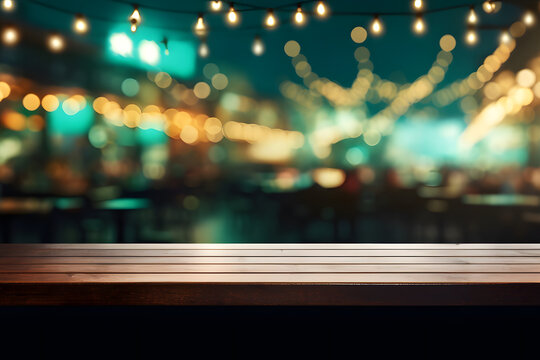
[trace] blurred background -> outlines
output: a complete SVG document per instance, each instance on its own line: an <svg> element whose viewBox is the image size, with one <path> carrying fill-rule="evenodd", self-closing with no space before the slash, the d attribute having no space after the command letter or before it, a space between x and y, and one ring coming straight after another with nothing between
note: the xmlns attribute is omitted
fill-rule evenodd
<svg viewBox="0 0 540 360"><path fill-rule="evenodd" d="M540 128L537 110L540 103L540 53L538 21L539 1L451 1L435 0L356 2L342 0L289 2L284 0L248 1L244 2L145 0L136 5L124 0L0 0L0 242L519 242L540 241Z"/></svg>

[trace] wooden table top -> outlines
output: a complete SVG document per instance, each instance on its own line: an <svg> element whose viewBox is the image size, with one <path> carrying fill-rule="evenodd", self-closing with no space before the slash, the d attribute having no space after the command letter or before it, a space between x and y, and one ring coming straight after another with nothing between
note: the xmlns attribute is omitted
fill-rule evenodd
<svg viewBox="0 0 540 360"><path fill-rule="evenodd" d="M317 305L390 305L394 306L459 305L540 305L540 244L0 244L0 305L285 305L294 306Z"/></svg>

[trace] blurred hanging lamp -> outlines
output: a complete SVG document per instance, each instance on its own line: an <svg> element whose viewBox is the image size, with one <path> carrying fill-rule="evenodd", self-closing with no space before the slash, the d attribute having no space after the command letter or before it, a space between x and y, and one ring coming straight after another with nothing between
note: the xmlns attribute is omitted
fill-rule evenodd
<svg viewBox="0 0 540 360"><path fill-rule="evenodd" d="M236 11L235 12L234 4L230 2L230 6L227 15L227 19L230 25L235 25L238 23L239 19L239 17Z"/></svg>
<svg viewBox="0 0 540 360"><path fill-rule="evenodd" d="M88 32L89 30L89 24L86 18L81 14L77 14L74 21L73 25L73 29L76 33L80 34L84 34Z"/></svg>
<svg viewBox="0 0 540 360"><path fill-rule="evenodd" d="M467 18L467 23L473 25L477 23L478 22L478 18L473 5L472 7L471 5Z"/></svg>
<svg viewBox="0 0 540 360"><path fill-rule="evenodd" d="M203 36L207 34L206 33L207 29L204 21L203 14L199 14L197 20L196 24L194 28L195 34L199 36Z"/></svg>
<svg viewBox="0 0 540 360"><path fill-rule="evenodd" d="M265 50L265 47L263 42L260 36L258 35L256 35L253 42L252 47L252 52L257 56L259 56L263 54Z"/></svg>
<svg viewBox="0 0 540 360"><path fill-rule="evenodd" d="M379 35L382 33L383 29L383 25L378 15L375 15L372 22L371 27L372 34Z"/></svg>
<svg viewBox="0 0 540 360"><path fill-rule="evenodd" d="M2 0L2 9L7 12L10 12L14 10L15 8L15 2L12 0Z"/></svg>
<svg viewBox="0 0 540 360"><path fill-rule="evenodd" d="M419 11L422 10L423 6L424 5L422 0L413 0L413 1L412 5L415 11Z"/></svg>
<svg viewBox="0 0 540 360"><path fill-rule="evenodd" d="M302 11L301 4L298 4L297 9L294 16L294 20L296 24L301 25L304 23L305 19L305 17Z"/></svg>
<svg viewBox="0 0 540 360"><path fill-rule="evenodd" d="M325 17L327 14L327 7L323 1L319 1L317 4L316 9L316 14L320 17Z"/></svg>
<svg viewBox="0 0 540 360"><path fill-rule="evenodd" d="M137 28L139 27L142 20L139 10L137 5L135 5L132 13L129 18L130 26L130 28L132 32L136 32Z"/></svg>
<svg viewBox="0 0 540 360"><path fill-rule="evenodd" d="M425 32L426 28L425 21L424 23L423 16L420 14L416 16L416 19L413 25L413 29L416 34L422 34Z"/></svg>
<svg viewBox="0 0 540 360"><path fill-rule="evenodd" d="M200 44L198 49L198 53L201 58L205 58L209 56L210 51L208 46L205 40L202 40Z"/></svg>
<svg viewBox="0 0 540 360"><path fill-rule="evenodd" d="M266 27L271 28L271 29L276 27L277 23L277 20L272 9L270 9L267 11L267 15L265 19L265 23Z"/></svg>
<svg viewBox="0 0 540 360"><path fill-rule="evenodd" d="M210 6L211 10L216 12L220 10L221 10L222 6L222 1L211 1L211 2Z"/></svg>

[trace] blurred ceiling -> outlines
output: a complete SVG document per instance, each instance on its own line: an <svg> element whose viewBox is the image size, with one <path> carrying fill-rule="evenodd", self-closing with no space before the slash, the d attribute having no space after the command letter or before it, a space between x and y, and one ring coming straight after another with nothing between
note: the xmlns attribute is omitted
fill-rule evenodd
<svg viewBox="0 0 540 360"><path fill-rule="evenodd" d="M299 41L315 72L346 86L350 86L355 77L357 64L352 53L359 46L350 39L350 31L357 26L368 27L372 16L331 16L322 20L309 17L307 25L300 28L288 24L294 10L276 13L281 24L276 30L265 30L261 26L265 13L264 8L274 8L292 2L283 0L261 1L243 1L264 9L241 13L241 25L236 28L230 28L225 25L224 14L207 14L205 20L209 26L208 44L210 48L210 56L204 60L199 58L197 76L201 76L201 67L211 61L230 73L235 73L249 83L260 96L279 97L279 84L285 80L296 79L295 72L283 50L284 43L292 39ZM426 15L427 33L419 37L411 32L412 16L384 16L385 33L378 37L369 37L363 45L370 49L375 74L400 82L410 81L425 73L437 55L440 37L446 34L453 34L459 42L454 52L454 61L445 81L450 82L465 76L478 67L486 56L497 46L499 32L494 30L481 30L479 43L473 47L466 45L463 40L466 29L465 19L468 9L460 8ZM69 35L75 43L90 44L99 50L107 46L107 37L113 27L124 26L129 29L127 18L133 9L129 3L118 0L19 0L17 10L12 14L2 14L2 20L26 24L37 31L57 31ZM196 12L208 12L208 1L139 0L139 5L143 20L142 26L154 28L170 39L189 39L197 44L198 40L191 30L196 19ZM332 12L362 11L376 13L410 11L409 1L397 0L387 0L364 2L341 0L326 1ZM476 2L481 26L502 26L510 24L521 16L522 8L505 0L501 10L495 14L486 14L481 11L481 2ZM72 34L71 27L74 16L68 13L81 13L88 17L92 29L87 36L81 37ZM266 52L259 58L251 53L251 44L256 34L260 34L266 46ZM450 5L447 0L426 0L428 10ZM309 12L316 3L309 3L302 6ZM468 4L472 1L452 1L452 5ZM179 14L176 10L188 10L195 14ZM152 8L163 8L171 11L160 11ZM62 8L64 12L55 10L50 7ZM530 2L514 2L522 5Z"/></svg>

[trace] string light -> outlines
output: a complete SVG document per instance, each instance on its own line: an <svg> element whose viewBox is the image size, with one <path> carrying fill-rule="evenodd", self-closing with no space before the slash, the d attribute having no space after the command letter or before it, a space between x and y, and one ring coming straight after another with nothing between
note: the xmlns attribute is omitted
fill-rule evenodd
<svg viewBox="0 0 540 360"><path fill-rule="evenodd" d="M211 10L216 12L220 10L221 10L222 6L222 1L211 1Z"/></svg>
<svg viewBox="0 0 540 360"><path fill-rule="evenodd" d="M265 25L269 28L274 28L277 24L277 20L272 9L270 9L267 11L267 15L265 21Z"/></svg>
<svg viewBox="0 0 540 360"><path fill-rule="evenodd" d="M209 48L206 42L207 41L202 41L199 46L198 51L199 56L203 58L209 57L208 56L210 52Z"/></svg>
<svg viewBox="0 0 540 360"><path fill-rule="evenodd" d="M371 25L371 31L376 35L378 35L382 33L383 29L383 25L381 21L380 20L378 15L375 15Z"/></svg>
<svg viewBox="0 0 540 360"><path fill-rule="evenodd" d="M471 6L470 10L468 14L467 21L467 23L473 25L477 23L478 22L478 18L476 13L474 9L474 6Z"/></svg>
<svg viewBox="0 0 540 360"><path fill-rule="evenodd" d="M90 28L88 20L81 14L76 14L72 29L79 34L86 34ZM19 32L13 28L5 28L1 34L3 44L16 44L19 39ZM51 35L46 42L52 51L62 51L65 46L63 38L58 35ZM129 18L131 32L136 32L142 21L142 17L136 4ZM423 13L419 12L413 24L413 31L418 34L424 34L427 28L423 17ZM384 32L384 25L379 16L375 15L370 26L371 33L378 36ZM202 13L199 13L194 29L195 33L199 36L206 36L207 28ZM264 22L265 27L274 28L279 24L273 9L268 9ZM230 25L238 25L240 18L231 1L227 14L227 20ZM469 27L464 39L470 46L478 43L478 35L474 27ZM495 12L500 7L500 3L489 0L482 2L482 9L487 13ZM299 25L304 24L306 20L305 15L302 10L302 3L298 3L294 16L294 22ZM264 51L264 44L258 35L253 42L252 49L255 55L261 55ZM528 9L523 15L522 20L525 25L532 26L536 21L536 15ZM316 15L323 17L328 16L328 9L324 1L318 1L315 10ZM479 20L473 4L468 12L466 21L470 25L475 25ZM0 0L4 11L12 11L15 7L15 0ZM201 58L209 55L209 47L204 40L200 45L198 51ZM424 0L412 0L411 5L416 12L423 9L425 5ZM498 39L503 43L509 43L513 38L508 31L503 31ZM218 11L222 9L223 1L209 1L211 11ZM170 54L166 38L163 42L165 47L165 55Z"/></svg>
<svg viewBox="0 0 540 360"><path fill-rule="evenodd" d="M134 9L132 14L130 15L129 20L131 27L131 31L135 33L142 20L140 13L138 9L138 6L134 6Z"/></svg>
<svg viewBox="0 0 540 360"><path fill-rule="evenodd" d="M299 25L303 24L305 19L302 11L301 4L298 4L298 6L294 17L296 24L300 24Z"/></svg>
<svg viewBox="0 0 540 360"><path fill-rule="evenodd" d="M87 19L81 14L77 14L75 18L75 20L73 24L73 29L76 33L83 34L87 33L89 29L89 25Z"/></svg>
<svg viewBox="0 0 540 360"><path fill-rule="evenodd" d="M259 56L263 54L265 50L265 47L263 42L259 35L255 36L252 46L252 52L255 54L253 55Z"/></svg>
<svg viewBox="0 0 540 360"><path fill-rule="evenodd" d="M17 30L13 27L6 27L2 32L2 42L6 45L15 45L19 40L19 34Z"/></svg>
<svg viewBox="0 0 540 360"><path fill-rule="evenodd" d="M237 24L238 22L238 16L234 8L233 2L232 4L231 2L230 7L227 15L227 19L230 24Z"/></svg>
<svg viewBox="0 0 540 360"><path fill-rule="evenodd" d="M484 2L482 6L484 11L489 14L490 13L491 13L495 10L495 6L491 0L488 0Z"/></svg>
<svg viewBox="0 0 540 360"><path fill-rule="evenodd" d="M526 11L523 17L523 22L528 26L532 26L535 22L535 15L531 12L533 11L527 10L529 11Z"/></svg>
<svg viewBox="0 0 540 360"><path fill-rule="evenodd" d="M2 3L2 9L5 11L9 12L14 10L15 6L15 4L13 0L3 0Z"/></svg>
<svg viewBox="0 0 540 360"><path fill-rule="evenodd" d="M203 15L199 13L198 18L195 27L195 31L196 35L201 36L205 35L206 33L206 26L204 22Z"/></svg>
<svg viewBox="0 0 540 360"><path fill-rule="evenodd" d="M499 39L501 43L505 44L509 44L511 42L512 38L508 31L503 31L500 36Z"/></svg>
<svg viewBox="0 0 540 360"><path fill-rule="evenodd" d="M415 33L420 34L424 33L426 28L425 23L421 14L417 15L417 16L413 26L413 29Z"/></svg>
<svg viewBox="0 0 540 360"><path fill-rule="evenodd" d="M469 45L473 45L477 43L478 39L478 37L476 31L472 29L469 29L466 34L466 41Z"/></svg>
<svg viewBox="0 0 540 360"><path fill-rule="evenodd" d="M327 8L324 2L323 1L319 1L316 7L316 12L319 17L325 17L327 13Z"/></svg>
<svg viewBox="0 0 540 360"><path fill-rule="evenodd" d="M51 51L55 52L59 52L63 50L65 46L65 44L64 39L59 35L55 34L50 36L49 36L47 40L48 47L49 47Z"/></svg>

